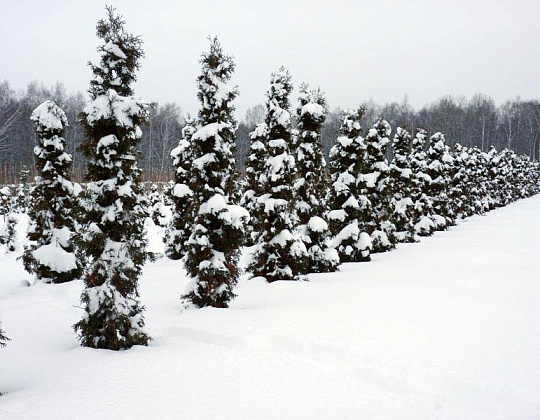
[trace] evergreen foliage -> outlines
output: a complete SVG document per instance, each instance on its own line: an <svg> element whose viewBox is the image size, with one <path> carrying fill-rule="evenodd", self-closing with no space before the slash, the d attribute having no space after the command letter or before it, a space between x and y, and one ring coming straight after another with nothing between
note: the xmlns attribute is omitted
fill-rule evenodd
<svg viewBox="0 0 540 420"><path fill-rule="evenodd" d="M279 280L298 280L304 271L307 258L307 249L296 233L298 218L295 211L296 196L293 187L295 172L295 159L291 148L292 138L290 105L289 96L292 89L291 77L289 72L282 67L271 76L270 89L267 94L266 111L266 124L268 128L267 158L264 169L265 193L260 199L264 206L264 218L253 259L248 269L253 275L265 277L268 282Z"/></svg>
<svg viewBox="0 0 540 420"><path fill-rule="evenodd" d="M420 236L428 236L432 234L435 229L435 225L430 216L431 215L433 202L427 194L428 185L431 183L431 178L428 174L427 154L425 151L428 135L426 131L422 129L418 129L414 140L413 138L410 162L413 178L413 188L412 197L414 204L414 212L413 223L416 234Z"/></svg>
<svg viewBox="0 0 540 420"><path fill-rule="evenodd" d="M0 348L5 347L7 343L7 341L10 341L10 339L6 336L4 331L0 328Z"/></svg>
<svg viewBox="0 0 540 420"><path fill-rule="evenodd" d="M453 162L454 160L453 170L451 174L451 180L449 192L449 199L452 200L456 218L460 219L471 215L470 196L468 192L469 176L467 169L467 163L469 159L469 155L467 152L467 148L464 148L461 144L457 143L454 145L453 156Z"/></svg>
<svg viewBox="0 0 540 420"><path fill-rule="evenodd" d="M2 216L2 221L5 222L7 218L7 215L11 212L12 208L12 199L11 190L9 187L5 186L5 187L0 188L0 216Z"/></svg>
<svg viewBox="0 0 540 420"><path fill-rule="evenodd" d="M318 89L310 90L308 84L303 84L300 88L299 106L297 110L298 122L298 144L296 150L297 178L294 183L294 190L297 196L296 211L300 225L299 229L308 252L307 264L305 268L305 273L316 272L328 272L335 271L339 262L339 255L332 245L328 225L323 217L325 212L325 197L328 186L326 175L326 163L323 155L320 134L326 115L326 103L323 93Z"/></svg>
<svg viewBox="0 0 540 420"><path fill-rule="evenodd" d="M31 199L31 188L29 184L29 177L30 171L26 165L23 165L19 172L19 183L17 188L15 208L18 213L27 213Z"/></svg>
<svg viewBox="0 0 540 420"><path fill-rule="evenodd" d="M193 157L189 187L193 193L194 226L188 239L185 263L188 274L192 279L183 297L183 301L199 306L227 307L229 302L235 297L234 290L238 280L239 272L238 263L239 251L244 235L244 225L248 222L249 214L240 206L232 204L236 178L235 147L235 129L234 108L232 102L238 94L237 86L231 87L228 83L234 71L235 65L232 57L225 55L217 38L212 38L210 42L210 51L201 56L202 74L197 78L198 96L201 106L198 117L198 129L191 137Z"/></svg>
<svg viewBox="0 0 540 420"><path fill-rule="evenodd" d="M107 18L97 22L97 35L104 43L99 46L100 64L90 64L94 77L91 82L89 91L91 99L81 116L87 138L81 148L89 160L86 176L88 183L85 205L85 232L80 241L81 248L90 260L84 279L85 285L81 298L85 313L82 319L74 327L83 346L116 350L129 348L135 345L146 345L150 339L144 328L143 306L139 303L138 280L147 257L144 221L148 214L144 206L143 189L140 180L141 172L137 165L137 147L142 135L139 125L147 121L149 105L139 98L134 97L132 85L136 80L136 71L144 54L140 37L127 33L124 28L125 23L110 5L106 8Z"/></svg>
<svg viewBox="0 0 540 420"><path fill-rule="evenodd" d="M186 124L182 131L182 137L179 142L178 146L171 151L171 156L175 173L174 185L170 191L170 195L173 206L173 216L165 235L166 251L166 255L173 260L180 260L186 253L187 242L193 227L193 218L194 218L192 201L193 197L193 192L190 187L193 157L192 156L192 140L193 134L197 131L196 120L189 116L186 119Z"/></svg>
<svg viewBox="0 0 540 420"><path fill-rule="evenodd" d="M371 238L366 232L366 222L369 218L370 212L370 203L366 196L362 194L357 181L361 174L361 168L365 158L365 145L361 136L361 127L359 122L365 111L364 106L357 109L344 111L336 142L330 151L330 185L327 203L329 225L334 238L334 245L339 255L341 262L358 262L370 260Z"/></svg>
<svg viewBox="0 0 540 420"><path fill-rule="evenodd" d="M244 192L241 200L241 204L250 214L250 222L247 227L246 232L246 245L250 246L257 243L259 235L264 218L264 206L261 199L265 192L266 179L264 179L265 171L265 164L268 157L267 147L268 135L268 126L263 122L258 124L250 134L250 150L246 162L245 174L246 184Z"/></svg>
<svg viewBox="0 0 540 420"><path fill-rule="evenodd" d="M454 224L455 220L448 195L448 191L450 184L450 170L453 160L446 147L444 135L439 132L431 136L427 156L428 165L427 174L430 176L431 180L428 186L428 193L433 205L431 215L436 230L444 230L450 225Z"/></svg>
<svg viewBox="0 0 540 420"><path fill-rule="evenodd" d="M66 145L63 136L68 122L65 114L53 101L47 101L36 107L30 119L35 123L38 143L34 150L39 175L36 179L29 216L31 221L27 233L30 244L26 246L22 257L25 270L45 282L61 283L79 278L82 272L82 262L76 258L73 238L78 228L76 220L78 204L78 196L81 190L79 185L70 181L69 172L72 161L71 155L65 152Z"/></svg>
<svg viewBox="0 0 540 420"><path fill-rule="evenodd" d="M405 129L398 127L392 143L394 153L394 157L390 167L389 191L392 193L391 202L392 212L390 218L396 229L395 235L398 242L415 242L414 235L413 215L414 203L412 197L412 171L410 167L411 136Z"/></svg>
<svg viewBox="0 0 540 420"><path fill-rule="evenodd" d="M0 245L6 245L6 252L14 252L16 249L17 234L16 227L18 223L18 218L12 213L7 216L7 219L4 223L0 232Z"/></svg>
<svg viewBox="0 0 540 420"><path fill-rule="evenodd" d="M383 252L394 248L397 241L395 234L396 228L390 219L393 212L392 203L392 192L389 186L389 177L390 169L385 157L388 145L390 141L391 128L387 121L380 118L368 133L364 140L366 144L366 165L363 174L367 196L371 204L371 214L368 223L368 231L370 232L373 243L373 252Z"/></svg>

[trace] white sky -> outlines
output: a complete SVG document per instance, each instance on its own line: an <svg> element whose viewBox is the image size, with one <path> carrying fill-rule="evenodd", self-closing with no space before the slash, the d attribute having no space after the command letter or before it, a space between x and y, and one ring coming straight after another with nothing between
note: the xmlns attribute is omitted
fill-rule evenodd
<svg viewBox="0 0 540 420"><path fill-rule="evenodd" d="M469 97L478 92L491 95L497 103L520 95L523 99L540 98L540 0L448 0L294 1L219 0L173 1L117 0L111 2L124 17L128 32L143 35L145 55L135 93L149 100L178 102L184 112L196 113L197 109L195 79L200 70L198 60L201 52L207 49L207 35L217 35L222 42L225 52L236 57L237 68L233 81L240 86L240 95L236 102L238 120L243 119L247 107L263 102L271 73L283 65L291 71L295 88L303 81L322 87L331 107L352 107L371 97L378 103L401 101L407 93L410 104L419 107L446 94L462 94ZM0 0L0 80L7 79L15 89L24 88L31 80L42 80L47 86L61 80L69 91L86 91L91 76L86 62L96 56L95 23L104 16L104 2L71 0Z"/></svg>

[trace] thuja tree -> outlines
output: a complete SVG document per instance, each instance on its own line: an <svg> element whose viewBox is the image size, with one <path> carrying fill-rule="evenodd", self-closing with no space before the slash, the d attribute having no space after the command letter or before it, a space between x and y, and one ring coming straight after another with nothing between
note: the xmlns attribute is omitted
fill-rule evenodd
<svg viewBox="0 0 540 420"><path fill-rule="evenodd" d="M306 247L296 234L297 216L294 211L295 205L295 193L293 187L295 172L295 160L291 150L291 120L289 96L292 89L291 77L289 72L282 68L271 76L270 89L267 94L266 110L267 110L266 122L268 129L268 157L264 169L264 177L266 185L265 193L261 199L264 204L264 219L253 259L248 269L253 275L265 277L268 282L279 280L297 280L304 271L307 255Z"/></svg>
<svg viewBox="0 0 540 420"><path fill-rule="evenodd" d="M19 172L19 182L16 193L16 211L19 213L27 213L29 205L31 198L31 188L29 184L29 179L30 171L26 165L23 165Z"/></svg>
<svg viewBox="0 0 540 420"><path fill-rule="evenodd" d="M140 181L141 172L137 165L137 146L141 139L139 124L148 121L148 105L140 99L133 96L133 86L143 53L141 39L126 32L124 28L125 23L112 7L107 7L107 18L97 23L97 36L104 42L99 47L100 62L96 65L90 64L94 77L91 82L89 91L91 99L81 116L87 139L81 148L89 161L86 176L88 183L85 205L85 231L80 245L90 260L84 279L85 285L81 298L85 313L81 321L74 325L83 346L116 350L128 348L134 345L146 345L150 339L144 328L143 307L139 301L138 280L147 256L144 223L148 211L144 208L143 191Z"/></svg>
<svg viewBox="0 0 540 420"><path fill-rule="evenodd" d="M172 219L165 234L166 251L166 255L173 260L180 260L185 254L187 241L191 233L193 221L193 208L192 203L193 193L190 187L192 162L192 139L193 135L196 131L196 120L189 115L186 119L186 124L182 131L182 137L179 142L178 146L171 151L171 156L174 169L174 185L170 191L170 195L173 205Z"/></svg>
<svg viewBox="0 0 540 420"><path fill-rule="evenodd" d="M246 160L245 174L246 186L241 201L241 205L250 213L250 221L246 230L246 245L250 246L256 243L261 229L261 225L264 219L264 203L261 202L261 198L265 192L265 164L268 156L267 151L268 129L267 124L263 122L258 124L250 134L250 147L248 156Z"/></svg>
<svg viewBox="0 0 540 420"><path fill-rule="evenodd" d="M187 244L185 263L188 274L192 279L183 297L184 301L199 306L227 307L230 300L235 297L234 289L238 281L239 271L238 267L239 249L242 243L244 232L243 225L248 222L249 215L246 210L239 206L231 204L235 186L236 175L235 152L235 130L234 107L232 102L238 94L237 87L233 87L228 84L234 71L235 65L232 57L225 55L217 38L212 38L210 42L210 50L201 56L202 72L197 79L198 95L201 106L198 116L199 128L191 137L193 158L191 170L190 188L193 193L193 230Z"/></svg>
<svg viewBox="0 0 540 420"><path fill-rule="evenodd" d="M0 325L0 348L3 347L5 347L7 343L7 341L10 341L10 339L6 336L4 331L2 329Z"/></svg>
<svg viewBox="0 0 540 420"><path fill-rule="evenodd" d="M31 119L35 124L39 144L34 149L36 165L39 175L37 176L29 212L31 222L27 234L30 245L26 246L23 256L25 270L45 282L61 283L79 278L82 271L82 262L76 258L73 237L77 230L76 213L78 205L78 196L81 190L80 186L68 180L72 158L65 150L66 145L63 136L68 122L65 114L53 101L45 101L32 112Z"/></svg>
<svg viewBox="0 0 540 420"><path fill-rule="evenodd" d="M431 179L428 188L428 193L433 203L431 217L435 225L436 230L443 230L448 226L454 224L455 218L448 195L448 191L450 184L450 170L453 160L448 151L445 143L445 139L443 133L437 132L430 139L427 154L428 167L427 172Z"/></svg>
<svg viewBox="0 0 540 420"><path fill-rule="evenodd" d="M394 225L396 229L395 235L398 242L414 242L414 233L413 217L414 203L412 199L412 171L410 167L410 158L411 136L405 129L398 127L392 143L394 153L394 157L390 167L390 176L388 188L391 194L391 211L390 220Z"/></svg>
<svg viewBox="0 0 540 420"><path fill-rule="evenodd" d="M294 189L297 196L296 209L300 225L299 229L308 252L308 258L305 272L328 272L335 271L339 263L339 257L330 240L330 231L327 223L324 219L325 197L328 185L325 173L326 162L323 155L320 134L322 125L326 117L326 103L323 93L318 89L310 90L308 84L303 84L300 89L299 105L297 109L299 138L296 150L297 171L297 178L294 183Z"/></svg>
<svg viewBox="0 0 540 420"><path fill-rule="evenodd" d="M410 159L410 165L412 173L412 198L414 203L413 222L415 233L421 236L428 236L432 234L435 229L435 225L430 216L432 209L432 200L427 194L428 185L430 184L431 178L428 174L427 154L425 150L428 137L427 132L423 129L418 129L412 144Z"/></svg>
<svg viewBox="0 0 540 420"><path fill-rule="evenodd" d="M365 222L368 218L370 213L370 203L366 196L361 193L357 180L361 173L361 167L365 158L365 145L361 136L361 127L359 122L365 112L365 108L359 107L358 109L344 111L335 146L331 148L329 158L330 184L327 202L329 226L334 237L334 245L339 255L341 262L357 262L370 260L371 239L365 230Z"/></svg>
<svg viewBox="0 0 540 420"><path fill-rule="evenodd" d="M457 143L454 145L453 154L454 163L449 188L449 197L453 202L454 211L457 218L462 218L469 215L469 199L470 195L467 190L468 186L468 176L466 166L469 156L466 149L461 144Z"/></svg>
<svg viewBox="0 0 540 420"><path fill-rule="evenodd" d="M391 204L392 193L389 187L389 174L390 170L385 157L386 152L390 139L391 128L388 122L380 118L375 125L369 131L364 140L366 144L366 168L363 174L366 184L366 191L371 204L371 215L368 224L373 243L373 252L383 252L394 248L396 243L395 228L389 217L392 213L392 202Z"/></svg>
<svg viewBox="0 0 540 420"><path fill-rule="evenodd" d="M489 207L490 205L490 210L496 208L498 205L498 196L497 185L496 181L498 170L499 155L495 147L491 146L487 154L488 158L488 164L487 162L488 170L487 176L488 178L488 193L490 198Z"/></svg>

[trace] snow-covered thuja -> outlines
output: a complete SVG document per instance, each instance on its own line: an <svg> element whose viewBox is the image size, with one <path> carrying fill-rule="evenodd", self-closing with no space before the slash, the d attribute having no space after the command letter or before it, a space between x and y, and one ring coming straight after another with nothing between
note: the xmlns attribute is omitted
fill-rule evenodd
<svg viewBox="0 0 540 420"><path fill-rule="evenodd" d="M157 184L153 183L150 186L150 192L148 196L149 213L152 220L155 226L165 227L167 217L164 200L164 196L159 192L159 188Z"/></svg>
<svg viewBox="0 0 540 420"><path fill-rule="evenodd" d="M432 234L435 229L435 225L430 216L432 209L432 201L428 195L428 187L431 181L431 177L428 174L427 154L425 151L426 144L428 137L427 132L423 129L418 129L415 137L412 142L412 147L410 159L410 165L412 172L412 180L413 184L412 197L414 204L413 223L416 234L423 236L428 236Z"/></svg>
<svg viewBox="0 0 540 420"><path fill-rule="evenodd" d="M173 204L172 195L175 183L173 180L170 180L164 185L163 190L163 196L164 204L167 206L172 206Z"/></svg>
<svg viewBox="0 0 540 420"><path fill-rule="evenodd" d="M428 188L428 194L433 204L432 210L430 215L435 225L435 230L445 230L447 226L452 224L455 219L452 211L451 204L449 201L448 192L450 184L450 165L453 160L447 151L444 135L438 132L431 136L427 156L428 165L427 172L431 179Z"/></svg>
<svg viewBox="0 0 540 420"><path fill-rule="evenodd" d="M361 194L357 181L360 174L361 165L365 157L365 147L361 134L361 127L359 122L365 112L365 108L361 107L356 110L347 110L343 113L341 125L339 129L336 144L331 148L329 157L330 185L327 201L328 212L327 216L330 228L334 238L334 246L338 253L341 262L357 262L370 260L371 237L365 232L365 222L369 216L370 203L366 196Z"/></svg>
<svg viewBox="0 0 540 420"><path fill-rule="evenodd" d="M413 217L414 203L412 197L412 171L410 167L410 160L411 136L405 129L398 127L392 143L394 153L394 157L390 167L390 178L388 187L392 195L391 199L392 209L390 220L396 227L395 237L400 242L415 242L414 233Z"/></svg>
<svg viewBox="0 0 540 420"><path fill-rule="evenodd" d="M500 199L502 206L505 206L512 202L516 199L515 194L516 194L515 187L514 171L515 161L517 157L515 153L509 149L505 148L501 153L499 164L498 184L500 189Z"/></svg>
<svg viewBox="0 0 540 420"><path fill-rule="evenodd" d="M29 177L30 171L25 164L19 171L19 182L16 193L16 197L15 208L18 213L27 213L28 211L29 204L31 200L31 188L29 184Z"/></svg>
<svg viewBox="0 0 540 420"><path fill-rule="evenodd" d="M463 218L470 215L469 206L469 201L470 195L468 191L468 186L469 178L466 165L469 159L469 155L466 148L457 142L454 146L453 155L454 162L448 194L450 201L452 199L454 211L456 218Z"/></svg>
<svg viewBox="0 0 540 420"><path fill-rule="evenodd" d="M294 190L297 197L296 210L300 224L299 229L308 252L308 258L304 273L317 273L335 271L339 263L339 255L331 243L330 230L324 216L325 204L325 197L328 185L325 170L326 164L323 153L320 135L321 129L326 117L326 103L323 93L318 89L310 90L308 84L303 84L300 88L299 106L297 109L299 138L296 150L296 168L297 178L294 183Z"/></svg>
<svg viewBox="0 0 540 420"><path fill-rule="evenodd" d="M184 263L191 280L183 297L184 302L198 306L227 307L230 300L235 297L234 291L239 275L238 261L244 233L244 227L250 216L244 208L231 204L235 186L236 175L235 152L235 130L234 107L232 102L238 94L237 87L228 85L235 68L233 58L224 54L216 37L210 40L210 51L203 54L201 60L202 72L197 81L198 91L197 95L201 105L198 116L198 129L191 137L193 159L191 166L190 188L193 194L193 212L194 216L192 232L188 240Z"/></svg>
<svg viewBox="0 0 540 420"><path fill-rule="evenodd" d="M2 329L0 323L0 348L5 347L7 343L7 341L10 341L10 339L6 336L4 331Z"/></svg>
<svg viewBox="0 0 540 420"><path fill-rule="evenodd" d="M11 200L12 198L11 191L9 187L5 186L5 187L0 188L0 222L5 222L7 219L7 215L11 212L12 204Z"/></svg>
<svg viewBox="0 0 540 420"><path fill-rule="evenodd" d="M15 251L17 242L17 227L18 219L14 213L10 213L4 221L0 229L0 245L6 245L6 253Z"/></svg>
<svg viewBox="0 0 540 420"><path fill-rule="evenodd" d="M99 46L100 61L98 65L90 64L94 75L89 92L92 99L81 115L87 138L81 147L89 162L86 176L88 183L85 201L85 225L81 243L82 249L90 260L84 276L85 287L80 298L86 314L74 327L83 346L116 350L129 348L134 345L146 345L150 339L144 328L143 307L139 301L138 280L144 263L147 258L144 222L148 214L144 206L143 187L140 181L141 172L137 165L137 147L142 135L139 125L147 121L149 106L142 99L134 97L132 87L143 56L141 37L131 35L124 30L125 23L112 7L107 7L107 19L98 21L97 36L105 42Z"/></svg>
<svg viewBox="0 0 540 420"><path fill-rule="evenodd" d="M294 211L296 198L293 188L295 173L295 160L291 150L291 120L289 96L292 89L291 76L282 66L277 73L272 74L266 105L267 111L266 122L268 129L268 142L267 146L268 158L265 164L264 177L266 184L266 193L260 199L264 206L264 218L253 258L248 270L255 276L262 276L269 282L280 280L298 280L301 273L305 272L305 264L307 257L307 251L304 244L296 234L297 216Z"/></svg>
<svg viewBox="0 0 540 420"><path fill-rule="evenodd" d="M35 158L38 174L29 212L30 224L27 233L27 237L30 243L26 247L22 258L25 270L45 282L62 283L79 278L82 272L82 264L76 257L76 250L72 239L77 230L76 213L78 205L78 196L81 190L79 185L70 181L69 174L72 158L65 150L66 145L63 136L68 122L65 114L53 101L45 101L32 112L31 119L35 124L39 144L34 149Z"/></svg>
<svg viewBox="0 0 540 420"><path fill-rule="evenodd" d="M375 125L369 131L364 140L366 144L366 165L363 171L363 177L368 198L371 204L371 214L367 224L373 243L372 252L383 252L394 248L396 241L394 224L390 221L390 217L393 212L392 203L392 192L389 187L389 174L390 170L385 157L387 147L390 142L391 127L387 121L379 119Z"/></svg>
<svg viewBox="0 0 540 420"><path fill-rule="evenodd" d="M268 128L265 122L258 124L250 134L250 138L251 142L248 156L246 160L245 176L246 184L244 192L241 200L241 204L250 214L250 221L246 229L246 244L250 246L256 243L258 239L258 235L261 229L261 225L264 219L264 203L261 202L261 197L265 192L265 165L267 158L267 146Z"/></svg>
<svg viewBox="0 0 540 420"><path fill-rule="evenodd" d="M490 210L491 210L499 206L498 193L497 182L496 182L498 170L499 155L495 147L491 146L487 154L488 158L487 166L488 188L488 192L490 200L489 202Z"/></svg>
<svg viewBox="0 0 540 420"><path fill-rule="evenodd" d="M171 156L174 169L174 185L169 193L173 204L172 219L165 234L166 255L173 260L179 260L185 255L187 244L193 225L193 208L192 203L193 193L190 187L192 160L192 147L191 143L193 134L197 131L195 119L188 115L185 126L182 130L182 137L179 142L178 146L171 151Z"/></svg>

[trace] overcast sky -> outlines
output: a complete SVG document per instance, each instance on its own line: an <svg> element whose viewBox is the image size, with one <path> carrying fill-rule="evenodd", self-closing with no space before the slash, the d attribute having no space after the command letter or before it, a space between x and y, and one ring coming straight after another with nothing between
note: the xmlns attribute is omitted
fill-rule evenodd
<svg viewBox="0 0 540 420"><path fill-rule="evenodd" d="M239 120L243 118L248 107L263 102L271 73L284 64L291 72L295 88L304 80L325 90L330 107L352 107L371 97L378 103L402 101L406 94L412 106L419 107L447 94L471 96L478 91L490 95L499 103L519 95L525 99L540 98L540 0L443 0L301 1L289 0L259 1L253 0L231 1L158 1L115 0L111 2L124 17L128 32L142 35L146 52L136 89L137 95L163 103L173 101L179 104L184 112L196 113L198 107L194 81L200 70L198 60L201 52L207 49L207 35L218 35L226 53L235 56L237 67L233 82L239 85L240 95L236 102ZM49 86L60 80L71 91L87 89L91 73L85 62L96 57L95 23L105 16L104 2L85 0L0 0L0 80L7 79L15 89L24 88L31 80L40 80Z"/></svg>

